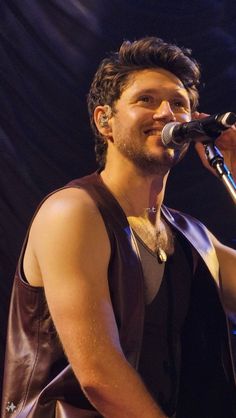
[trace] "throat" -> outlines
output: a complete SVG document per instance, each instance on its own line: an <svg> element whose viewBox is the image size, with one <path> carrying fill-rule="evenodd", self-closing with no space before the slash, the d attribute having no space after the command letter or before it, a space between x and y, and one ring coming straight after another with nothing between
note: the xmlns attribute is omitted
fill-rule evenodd
<svg viewBox="0 0 236 418"><path fill-rule="evenodd" d="M148 216L152 221L155 220L157 213L159 213L163 200L165 186L163 182L163 178L160 179L156 177L151 179L140 176L140 173L132 173L128 176L122 179L122 174L120 175L121 179L114 176L105 169L100 175L103 182L116 199L126 214L127 217L143 217Z"/></svg>

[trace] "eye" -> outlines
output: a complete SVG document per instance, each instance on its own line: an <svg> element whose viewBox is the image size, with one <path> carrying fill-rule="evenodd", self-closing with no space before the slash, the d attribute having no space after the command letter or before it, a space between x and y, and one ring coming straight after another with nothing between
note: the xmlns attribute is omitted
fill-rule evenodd
<svg viewBox="0 0 236 418"><path fill-rule="evenodd" d="M175 99L177 100L173 100L172 105L173 106L178 109L180 108L185 109L189 109L189 106L188 105L184 100L180 99Z"/></svg>
<svg viewBox="0 0 236 418"><path fill-rule="evenodd" d="M176 100L173 102L174 106L179 107L184 107L185 106L185 102L184 104L183 102L179 100Z"/></svg>
<svg viewBox="0 0 236 418"><path fill-rule="evenodd" d="M139 102L146 103L152 103L154 102L154 98L152 96L148 95L143 95L139 97L138 100Z"/></svg>

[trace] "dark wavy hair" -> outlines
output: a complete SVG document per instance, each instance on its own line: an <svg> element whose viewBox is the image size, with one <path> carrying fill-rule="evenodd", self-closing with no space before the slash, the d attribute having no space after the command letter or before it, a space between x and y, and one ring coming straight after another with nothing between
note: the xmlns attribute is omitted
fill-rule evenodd
<svg viewBox="0 0 236 418"><path fill-rule="evenodd" d="M91 126L95 136L95 151L97 161L102 168L105 164L107 147L107 142L97 129L93 119L94 109L99 105L109 105L114 112L115 104L128 84L130 75L135 72L150 68L162 68L169 71L179 78L188 92L192 111L196 109L199 97L197 88L199 84L200 72L199 64L191 56L191 50L185 48L181 48L173 44L164 42L162 39L154 37L146 37L133 42L127 41L123 42L118 52L113 52L106 58L102 60L96 72L89 91L87 99Z"/></svg>

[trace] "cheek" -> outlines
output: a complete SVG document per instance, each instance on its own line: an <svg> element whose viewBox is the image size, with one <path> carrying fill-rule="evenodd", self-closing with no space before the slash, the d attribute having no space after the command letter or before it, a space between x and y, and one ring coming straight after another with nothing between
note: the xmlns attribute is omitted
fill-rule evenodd
<svg viewBox="0 0 236 418"><path fill-rule="evenodd" d="M140 109L136 108L137 109L130 109L127 111L120 112L116 116L113 122L112 127L113 137L121 140L128 137L133 140L142 133L143 130L147 123L152 123L153 121L152 117L153 113L149 111L144 109Z"/></svg>
<svg viewBox="0 0 236 418"><path fill-rule="evenodd" d="M151 110L143 107L138 106L134 106L131 108L126 112L124 117L129 121L130 125L135 125L139 126L141 124L153 119L153 113L155 113Z"/></svg>
<svg viewBox="0 0 236 418"><path fill-rule="evenodd" d="M132 112L127 113L123 112L125 113L119 114L119 117L117 117L113 124L113 131L114 135L118 135L119 136L123 133L127 132L136 128L137 124L137 120L135 116Z"/></svg>
<svg viewBox="0 0 236 418"><path fill-rule="evenodd" d="M191 114L177 114L176 117L176 121L181 123L185 123L191 121Z"/></svg>

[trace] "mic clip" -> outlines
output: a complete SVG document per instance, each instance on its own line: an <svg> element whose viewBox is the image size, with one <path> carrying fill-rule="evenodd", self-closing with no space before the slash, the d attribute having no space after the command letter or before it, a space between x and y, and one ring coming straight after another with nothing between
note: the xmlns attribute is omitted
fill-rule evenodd
<svg viewBox="0 0 236 418"><path fill-rule="evenodd" d="M206 157L211 167L213 167L216 172L218 176L223 182L230 195L236 205L236 185L230 171L227 166L224 162L224 160L223 156L219 150L214 144L213 142L205 142L204 144Z"/></svg>

